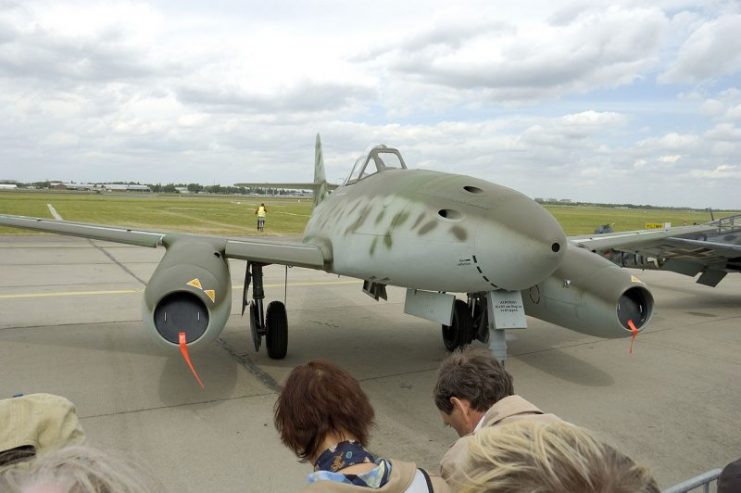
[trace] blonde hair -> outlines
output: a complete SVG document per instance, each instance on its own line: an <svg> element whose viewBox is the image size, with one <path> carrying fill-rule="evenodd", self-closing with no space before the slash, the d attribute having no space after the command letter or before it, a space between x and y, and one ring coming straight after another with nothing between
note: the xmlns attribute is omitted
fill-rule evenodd
<svg viewBox="0 0 741 493"><path fill-rule="evenodd" d="M0 478L0 489L4 492L21 492L34 491L43 486L55 486L53 490L65 493L147 493L164 491L163 485L143 466L129 459L86 446L71 446L41 455L23 466L5 470Z"/></svg>
<svg viewBox="0 0 741 493"><path fill-rule="evenodd" d="M597 440L586 430L564 422L545 423L533 420L522 419L497 426L487 427L477 432L469 444L462 466L460 492L465 493L495 492L500 493L559 493L582 492L609 493L659 493L657 483L648 470L612 447Z"/></svg>

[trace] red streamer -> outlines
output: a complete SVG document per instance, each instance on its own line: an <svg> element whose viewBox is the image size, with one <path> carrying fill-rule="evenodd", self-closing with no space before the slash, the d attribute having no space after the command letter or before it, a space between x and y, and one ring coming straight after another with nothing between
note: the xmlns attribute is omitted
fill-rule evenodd
<svg viewBox="0 0 741 493"><path fill-rule="evenodd" d="M186 332L179 332L179 346L181 354L189 367L193 375L198 383L202 389L206 389L205 388L197 372L194 367L190 358L187 346L186 336Z"/></svg>
<svg viewBox="0 0 741 493"><path fill-rule="evenodd" d="M635 340L639 332L637 328L632 320L628 320L628 325L630 329L632 334L631 341L629 349L629 353L632 354L633 350L633 343Z"/></svg>

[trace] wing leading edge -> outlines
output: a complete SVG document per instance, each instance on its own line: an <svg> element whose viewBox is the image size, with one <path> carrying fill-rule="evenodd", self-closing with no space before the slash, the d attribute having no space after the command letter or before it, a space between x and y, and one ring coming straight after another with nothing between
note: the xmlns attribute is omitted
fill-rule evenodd
<svg viewBox="0 0 741 493"><path fill-rule="evenodd" d="M653 242L657 242L666 238L689 234L695 234L708 232L716 230L717 226L708 224L704 225L685 226L660 230L642 230L625 232L602 234L596 234L584 236L569 237L569 241L580 247L595 251L610 249L627 250L631 250L635 247L644 247L648 246Z"/></svg>
<svg viewBox="0 0 741 493"><path fill-rule="evenodd" d="M226 257L268 264L279 264L319 269L323 269L329 261L318 246L298 241L261 239L235 239L213 236L149 231L123 227L9 215L0 214L0 225L34 230L65 235L146 247L169 246L175 242L206 241L218 247Z"/></svg>

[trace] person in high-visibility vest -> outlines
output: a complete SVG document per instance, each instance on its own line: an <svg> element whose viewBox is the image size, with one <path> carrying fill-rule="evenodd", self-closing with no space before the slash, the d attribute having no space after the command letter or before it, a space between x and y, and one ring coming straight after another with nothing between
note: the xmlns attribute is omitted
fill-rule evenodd
<svg viewBox="0 0 741 493"><path fill-rule="evenodd" d="M267 210L264 203L261 203L259 207L256 209L255 213L257 216L257 227L258 231L264 231L265 219Z"/></svg>

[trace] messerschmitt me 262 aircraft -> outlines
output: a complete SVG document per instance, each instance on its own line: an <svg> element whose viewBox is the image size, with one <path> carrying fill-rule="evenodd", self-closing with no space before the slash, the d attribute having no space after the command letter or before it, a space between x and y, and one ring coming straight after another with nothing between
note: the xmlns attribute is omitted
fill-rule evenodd
<svg viewBox="0 0 741 493"><path fill-rule="evenodd" d="M333 191L326 180L320 141L317 135L314 183L276 184L272 186L314 189L314 209L301 240L237 239L199 235L138 230L130 228L0 214L0 225L24 228L114 242L167 249L144 291L143 318L148 332L167 347L184 352L214 340L223 329L231 313L231 285L227 258L247 260L242 313L247 305L256 350L264 337L269 357L281 360L287 353L287 314L283 302L271 301L264 310L262 268L270 263L315 269L363 280L363 291L377 299L386 297L386 286L406 287L405 312L441 323L444 345L450 350L478 339L488 343L494 355L503 362L506 356L505 329L527 327L526 314L589 335L609 338L636 334L650 322L653 306L652 294L637 277L590 251L589 239L571 244L556 219L539 204L513 189L468 176L407 168L399 150L379 145L357 160L347 180ZM647 240L688 232L703 231L706 225L646 233ZM602 236L599 248L610 248L610 241ZM625 239L616 234L616 243Z"/></svg>

